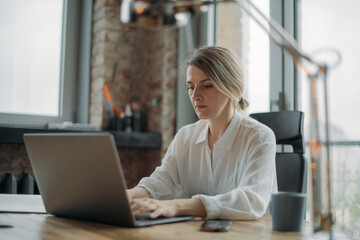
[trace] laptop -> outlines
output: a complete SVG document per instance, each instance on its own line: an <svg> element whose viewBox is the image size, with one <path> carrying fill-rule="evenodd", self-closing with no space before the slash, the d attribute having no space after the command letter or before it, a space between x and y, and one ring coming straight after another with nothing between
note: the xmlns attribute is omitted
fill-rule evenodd
<svg viewBox="0 0 360 240"><path fill-rule="evenodd" d="M46 211L56 216L97 222L114 225L130 227L137 227L174 222L190 220L192 216L184 216L168 218L162 217L154 219L150 219L142 216L138 219L133 216L131 211L130 206L126 193L126 184L117 150L113 136L109 133L47 133L43 134L24 134L24 140L30 161Z"/></svg>

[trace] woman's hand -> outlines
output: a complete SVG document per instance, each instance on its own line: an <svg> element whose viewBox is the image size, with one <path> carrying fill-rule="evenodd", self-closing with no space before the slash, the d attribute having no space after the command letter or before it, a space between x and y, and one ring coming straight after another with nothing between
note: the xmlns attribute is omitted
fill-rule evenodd
<svg viewBox="0 0 360 240"><path fill-rule="evenodd" d="M176 202L173 200L162 200L164 201L147 198L136 198L138 199L133 199L130 201L131 205L131 209L134 216L138 216L146 212L153 212L150 214L150 218L156 218L160 216L167 217L172 217L177 215L177 211Z"/></svg>
<svg viewBox="0 0 360 240"><path fill-rule="evenodd" d="M200 199L188 199L166 200L159 200L147 198L137 198L130 201L131 205L131 209L134 216L138 216L146 212L153 212L150 214L150 218L156 218L160 216L167 217L171 217L183 215L203 217L207 215L205 207Z"/></svg>

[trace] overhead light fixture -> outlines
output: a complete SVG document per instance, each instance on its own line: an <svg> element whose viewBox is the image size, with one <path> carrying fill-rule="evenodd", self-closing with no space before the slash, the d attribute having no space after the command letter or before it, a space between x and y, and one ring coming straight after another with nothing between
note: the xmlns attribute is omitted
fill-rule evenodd
<svg viewBox="0 0 360 240"><path fill-rule="evenodd" d="M311 56L304 53L300 49L295 39L282 27L276 22L268 18L253 4L251 0L221 0L223 1L194 0L122 0L120 12L120 19L122 23L134 26L156 29L156 28L177 27L185 25L193 14L207 10L209 5L229 2L238 4L268 35L276 44L291 55L297 67L303 71L308 78L310 83L311 123L311 134L309 142L311 167L312 187L312 215L314 226L314 231L318 233L316 239L347 239L347 235L337 231L332 231L333 227L333 219L331 205L331 176L330 167L328 111L327 88L327 74L330 66L325 63L315 61ZM332 67L333 68L339 64L341 59L339 51L333 50L338 60Z"/></svg>
<svg viewBox="0 0 360 240"><path fill-rule="evenodd" d="M169 0L144 0L140 1L128 0L123 0L121 4L120 17L121 22L127 24L139 27L155 29L157 28L172 27L179 27L184 26L195 12L206 12L209 5L215 2L197 0L191 1L183 0L179 1Z"/></svg>

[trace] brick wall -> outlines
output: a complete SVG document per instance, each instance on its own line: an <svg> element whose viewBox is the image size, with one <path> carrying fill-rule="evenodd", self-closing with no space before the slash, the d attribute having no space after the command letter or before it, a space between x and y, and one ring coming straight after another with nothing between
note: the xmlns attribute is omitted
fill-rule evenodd
<svg viewBox="0 0 360 240"><path fill-rule="evenodd" d="M122 108L128 103L135 101L139 102L146 115L146 131L162 133L163 151L167 149L175 133L176 93L177 65L177 29L163 30L148 30L135 28L122 25L119 20L119 11L120 1L110 0L94 1L92 48L91 93L90 122L106 130L110 124L110 118L106 108L106 104L102 88L104 84L108 85L114 105ZM153 104L157 100L160 104Z"/></svg>
<svg viewBox="0 0 360 240"><path fill-rule="evenodd" d="M6 173L11 173L17 176L23 173L32 173L32 170L30 164L25 147L24 145L16 144L0 144L0 176Z"/></svg>

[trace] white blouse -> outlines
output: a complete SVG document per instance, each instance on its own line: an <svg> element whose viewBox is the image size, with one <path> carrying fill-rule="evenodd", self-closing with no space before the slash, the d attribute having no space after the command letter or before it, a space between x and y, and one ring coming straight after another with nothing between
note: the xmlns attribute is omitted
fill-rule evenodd
<svg viewBox="0 0 360 240"><path fill-rule="evenodd" d="M208 145L208 120L200 120L195 123L182 127L176 135L162 161L162 165L156 168L150 177L143 178L137 185L146 189L152 198L159 199L190 198L196 198L201 199L206 209L208 219L250 220L262 217L266 210L272 193L277 191L276 171L275 164L276 143L274 134L270 128L248 117L243 116L236 112L223 136L213 147L213 162L211 162L211 151Z"/></svg>

